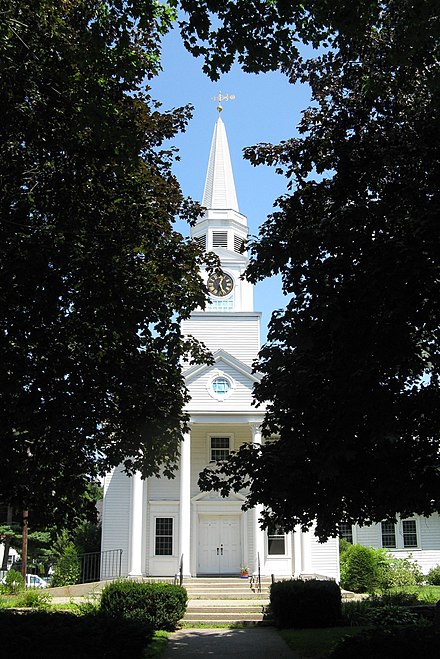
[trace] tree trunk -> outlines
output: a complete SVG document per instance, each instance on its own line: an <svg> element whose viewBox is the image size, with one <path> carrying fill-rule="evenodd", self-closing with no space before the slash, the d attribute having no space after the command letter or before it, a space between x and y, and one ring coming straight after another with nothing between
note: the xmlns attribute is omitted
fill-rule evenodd
<svg viewBox="0 0 440 659"><path fill-rule="evenodd" d="M21 569L21 573L26 581L27 565L27 560L28 538L28 511L24 509L23 513L22 524L22 542Z"/></svg>
<svg viewBox="0 0 440 659"><path fill-rule="evenodd" d="M10 544L11 541L10 536L5 536L4 543L4 551L2 564L0 570L5 571L7 570L8 561ZM12 506L8 505L7 508L7 515L6 522L10 527L12 523L12 519L13 511Z"/></svg>

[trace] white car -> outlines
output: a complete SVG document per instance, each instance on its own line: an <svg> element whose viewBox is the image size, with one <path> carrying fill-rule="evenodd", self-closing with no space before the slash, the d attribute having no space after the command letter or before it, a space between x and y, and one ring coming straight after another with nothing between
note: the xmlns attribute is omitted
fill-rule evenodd
<svg viewBox="0 0 440 659"><path fill-rule="evenodd" d="M48 588L48 582L39 576L34 574L26 574L26 587L31 588ZM6 582L6 574L0 581L0 583L5 584Z"/></svg>
<svg viewBox="0 0 440 659"><path fill-rule="evenodd" d="M47 588L48 586L48 582L39 576L34 574L26 574L26 587L33 588Z"/></svg>

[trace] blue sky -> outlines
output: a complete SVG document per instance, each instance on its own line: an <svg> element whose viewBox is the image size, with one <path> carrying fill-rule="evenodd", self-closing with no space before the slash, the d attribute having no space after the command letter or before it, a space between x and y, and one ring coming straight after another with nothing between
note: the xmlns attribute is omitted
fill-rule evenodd
<svg viewBox="0 0 440 659"><path fill-rule="evenodd" d="M194 107L194 114L186 132L178 136L173 142L179 149L181 160L176 164L174 171L181 184L184 194L200 201L202 197L212 133L217 116L216 103L212 98L220 92L235 95L236 100L223 103L222 118L226 126L240 211L247 216L251 235L256 235L260 226L272 211L275 199L286 191L286 179L276 174L272 167L254 167L242 158L242 148L262 142L278 143L295 135L301 112L308 104L310 96L307 87L290 84L285 76L280 73L258 74L244 74L237 65L214 84L202 71L202 60L193 58L184 48L177 32L166 35L163 44L162 73L150 83L152 97L163 104L163 109L169 109L191 103ZM285 306L279 279L273 278L255 285L254 309L262 312L262 341L266 335L266 328L273 310ZM189 231L183 226L182 231L187 235Z"/></svg>

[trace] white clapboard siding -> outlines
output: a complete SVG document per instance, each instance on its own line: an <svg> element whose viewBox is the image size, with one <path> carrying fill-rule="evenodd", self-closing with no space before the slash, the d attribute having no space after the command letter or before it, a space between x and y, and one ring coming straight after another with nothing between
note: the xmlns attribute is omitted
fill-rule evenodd
<svg viewBox="0 0 440 659"><path fill-rule="evenodd" d="M174 479L169 479L164 476L160 478L150 477L148 480L148 500L179 500L180 492L180 477L179 470L176 470Z"/></svg>
<svg viewBox="0 0 440 659"><path fill-rule="evenodd" d="M360 527L356 525L353 537L353 542L356 544L360 544L365 546L369 546L374 548L378 548L381 546L380 537L380 527L376 524L371 524L373 525Z"/></svg>
<svg viewBox="0 0 440 659"><path fill-rule="evenodd" d="M318 538L312 532L311 537L312 568L313 572L319 575L325 575L339 581L340 576L339 569L339 563L338 538L330 538L326 543L319 543Z"/></svg>
<svg viewBox="0 0 440 659"><path fill-rule="evenodd" d="M226 351L249 366L251 366L256 357L260 347L260 312L253 312L245 313L241 312L235 313L226 314L214 313L196 313L182 323L182 329L185 335L191 335L196 337L206 345L208 349L214 352L220 348Z"/></svg>
<svg viewBox="0 0 440 659"><path fill-rule="evenodd" d="M198 484L199 473L209 464L209 452L210 446L209 439L211 435L231 436L232 440L231 448L234 450L238 449L241 444L252 441L252 436L250 427L246 424L238 424L230 425L226 424L218 425L199 425L195 424L192 428L191 433L191 497L196 496L200 491Z"/></svg>
<svg viewBox="0 0 440 659"><path fill-rule="evenodd" d="M104 494L101 551L117 549L122 549L122 560L121 567L122 575L128 574L128 551L130 512L131 480L122 472L122 467L117 467L113 471L106 475L104 483Z"/></svg>
<svg viewBox="0 0 440 659"><path fill-rule="evenodd" d="M415 560L425 575L432 568L440 564L440 518L437 513L427 518L419 516L414 516L417 522L417 527L419 542L419 547L412 549L387 549L391 554L397 558L409 558ZM356 543L375 548L381 548L381 528L380 524L374 524L369 527L355 527L354 540Z"/></svg>
<svg viewBox="0 0 440 659"><path fill-rule="evenodd" d="M254 381L249 377L221 360L210 368L203 371L198 375L194 376L187 384L191 399L186 409L189 411L210 411L214 414L218 412L231 411L249 411L256 408L252 406L253 398L252 393ZM232 393L220 401L210 395L209 391L212 380L219 370L230 379L233 385Z"/></svg>

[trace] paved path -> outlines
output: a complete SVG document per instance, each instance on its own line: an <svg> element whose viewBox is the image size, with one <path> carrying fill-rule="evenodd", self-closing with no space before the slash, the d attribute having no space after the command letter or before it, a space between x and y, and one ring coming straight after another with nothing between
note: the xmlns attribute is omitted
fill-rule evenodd
<svg viewBox="0 0 440 659"><path fill-rule="evenodd" d="M209 629L204 628L179 630L171 635L167 648L162 659L186 658L202 656L218 659L237 657L241 659L283 659L301 659L301 657L290 650L284 641L274 629L269 627L227 629L223 628Z"/></svg>

